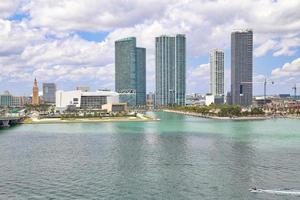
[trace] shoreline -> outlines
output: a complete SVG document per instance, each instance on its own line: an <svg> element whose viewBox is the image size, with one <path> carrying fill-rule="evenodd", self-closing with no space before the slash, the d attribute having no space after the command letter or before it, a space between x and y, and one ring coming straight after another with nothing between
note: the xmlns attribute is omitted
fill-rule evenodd
<svg viewBox="0 0 300 200"><path fill-rule="evenodd" d="M265 120L274 119L273 117L267 116L262 116L244 117L233 117L235 118L229 117L221 117L213 116L203 115L199 113L187 112L184 111L172 110L165 109L162 111L167 112L180 114L184 114L184 115L197 117L209 119L219 120L223 120L240 121L250 121Z"/></svg>
<svg viewBox="0 0 300 200"><path fill-rule="evenodd" d="M95 123L114 122L145 122L158 121L158 119L152 118L148 116L139 116L137 117L117 117L97 118L77 118L63 119L59 118L51 119L53 118L37 119L33 119L31 118L28 120L23 121L21 124L52 124L71 123Z"/></svg>
<svg viewBox="0 0 300 200"><path fill-rule="evenodd" d="M286 116L285 117L285 118L290 119L296 119L300 120L300 116L288 115Z"/></svg>

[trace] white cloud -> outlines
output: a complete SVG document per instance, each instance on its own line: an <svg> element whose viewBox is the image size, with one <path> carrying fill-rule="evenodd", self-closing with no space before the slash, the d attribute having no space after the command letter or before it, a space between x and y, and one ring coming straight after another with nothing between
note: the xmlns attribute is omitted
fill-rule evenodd
<svg viewBox="0 0 300 200"><path fill-rule="evenodd" d="M108 31L115 28L132 26L132 25L141 23L147 19L153 19L159 16L171 1L167 0L162 1L156 0L150 0L146 1L142 0L133 0L129 1L125 0L109 0L111 1L99 0L71 1L70 0L31 0L29 5L26 6L25 10L28 10L32 19L30 23L34 26L43 26L58 30L69 30L102 31Z"/></svg>
<svg viewBox="0 0 300 200"><path fill-rule="evenodd" d="M271 50L277 49L276 48L276 46L277 42L273 40L268 40L262 44L254 50L254 55L257 57L263 56L268 52Z"/></svg>
<svg viewBox="0 0 300 200"><path fill-rule="evenodd" d="M187 91L187 92L198 91L196 90L200 88L203 90L200 92L204 92L204 93L208 92L209 83L210 65L209 63L205 64L201 64L194 68L189 70L187 73L187 80L186 82L188 86Z"/></svg>
<svg viewBox="0 0 300 200"><path fill-rule="evenodd" d="M266 77L265 75L259 74L254 74L253 78L253 82L258 84L259 83L263 83L265 81Z"/></svg>
<svg viewBox="0 0 300 200"><path fill-rule="evenodd" d="M96 0L75 1L67 0L1 0L0 7L0 69L2 80L19 81L31 81L33 74L43 79L60 81L69 80L69 84L74 84L81 78L93 84L107 84L113 86L114 41L123 37L136 36L138 45L147 48L147 88L152 91L154 87L155 58L154 43L154 37L164 34L185 33L187 38L187 59L207 55L211 48L219 48L228 49L230 45L230 31L235 28L254 28L255 56L262 56L270 52L275 56L292 55L296 53L300 43L300 0L285 0L272 1L268 0L244 1L220 0L221 1L191 0L178 1L174 0L151 0L147 1L141 0L114 0L110 1ZM189 90L207 89L208 75L209 71L207 66L192 62L187 68ZM76 35L76 31L86 31L90 32L103 31L108 31L107 37L101 42L93 42L84 40ZM30 17L19 21L10 21L5 19L13 14L16 10L24 12ZM275 69L272 73L287 73L283 69Z"/></svg>
<svg viewBox="0 0 300 200"><path fill-rule="evenodd" d="M187 35L188 54L192 56L206 55L210 48L228 48L230 45L230 32L235 28L240 28L249 27L254 29L254 41L256 45L266 44L256 49L256 55L260 56L265 54L269 51L280 51L273 55L291 55L290 49L296 46L300 46L299 42L295 43L284 38L288 34L294 35L293 42L299 38L300 28L300 17L296 8L300 9L300 2L294 0L288 3L283 1L273 2L268 0L256 1L242 1L244 2L223 0L224 1L196 1L190 0L175 3L168 6L161 18L151 19L139 24L130 27L122 28L118 28L110 34L111 36L118 35L119 37L131 35L136 35L145 47L150 48L154 48L153 41L154 37L161 34L184 33ZM223 13L221 16L215 13ZM276 45L281 40L280 44Z"/></svg>
<svg viewBox="0 0 300 200"><path fill-rule="evenodd" d="M274 56L279 56L284 55L291 56L295 54L296 53L296 49L295 48L300 46L300 37L293 37L291 38L283 38L279 44L278 43L279 48L280 49L273 53Z"/></svg>
<svg viewBox="0 0 300 200"><path fill-rule="evenodd" d="M51 67L44 67L36 69L33 73L33 76L38 78L40 80L46 81L53 80L54 77L56 81L62 82L69 81L77 82L75 81L80 81L83 79L89 80L106 81L111 84L111 82L114 78L114 67L111 63L110 65L103 66L89 67L80 67L74 68L73 66L67 65L58 65Z"/></svg>
<svg viewBox="0 0 300 200"><path fill-rule="evenodd" d="M207 80L209 79L210 65L209 63L205 64L202 64L197 67L193 69L188 72L188 78L191 80Z"/></svg>
<svg viewBox="0 0 300 200"><path fill-rule="evenodd" d="M42 30L30 28L28 26L25 22L13 22L6 20L4 20L0 19L0 55L6 55L17 54L22 53L22 52L27 45L36 43L37 42L41 42L44 38L44 34L45 34Z"/></svg>
<svg viewBox="0 0 300 200"><path fill-rule="evenodd" d="M0 73L3 80L13 83L32 82L33 78L37 77L40 82L45 81L64 82L64 84L74 84L81 81L90 82L90 85L99 84L99 89L102 84L108 86L112 89L114 77L112 75L114 71L113 58L114 54L114 50L111 46L111 42L107 40L99 43L84 40L73 34L59 38L46 38L49 33L47 30L33 29L28 28L26 22L12 22L0 19L0 26L4 27L0 30L0 42L6 45L0 47Z"/></svg>
<svg viewBox="0 0 300 200"><path fill-rule="evenodd" d="M76 66L81 65L97 66L106 64L112 61L114 53L112 48L108 48L105 42L98 43L94 42L90 42L82 39L77 36L73 36L68 38L59 40L55 40L45 41L39 44L28 46L26 47L21 55L22 59L28 60L28 64L37 67L47 65L65 65Z"/></svg>
<svg viewBox="0 0 300 200"><path fill-rule="evenodd" d="M6 18L13 14L17 9L21 0L1 0L0 7L0 18Z"/></svg>
<svg viewBox="0 0 300 200"><path fill-rule="evenodd" d="M300 58L297 58L290 63L286 63L280 68L276 68L272 70L272 77L276 78L287 77L289 78L294 77L300 76ZM300 82L300 79L299 80Z"/></svg>

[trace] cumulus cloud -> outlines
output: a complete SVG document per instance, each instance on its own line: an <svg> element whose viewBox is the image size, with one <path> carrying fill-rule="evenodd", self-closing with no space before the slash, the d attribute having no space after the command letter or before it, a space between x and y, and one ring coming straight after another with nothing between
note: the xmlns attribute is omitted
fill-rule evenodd
<svg viewBox="0 0 300 200"><path fill-rule="evenodd" d="M44 37L44 33L42 30L30 28L26 23L22 22L21 23L17 22L12 22L8 20L6 20L0 19L0 55L5 55L18 54L22 53L22 52L27 45L32 44L43 41Z"/></svg>
<svg viewBox="0 0 300 200"><path fill-rule="evenodd" d="M254 50L254 54L256 57L263 56L268 52L273 49L277 47L276 46L277 42L273 40L268 40L259 46Z"/></svg>
<svg viewBox="0 0 300 200"><path fill-rule="evenodd" d="M168 4L172 2L169 0L162 1L156 0L151 0L147 1L141 0L134 0L130 1L124 0L112 0L108 1L102 0L89 0L81 1L59 0L31 0L29 4L26 7L32 19L30 23L34 26L44 26L59 30L102 31L108 31L117 28L130 26L141 23L147 19L154 19L160 15Z"/></svg>
<svg viewBox="0 0 300 200"><path fill-rule="evenodd" d="M82 39L77 36L73 36L65 39L59 40L55 40L45 41L39 44L28 46L25 48L21 55L21 59L28 60L29 65L37 66L52 65L57 65L61 64L73 66L75 67L79 65L99 66L100 65L106 64L113 59L113 48L107 48L106 42L97 43L95 42L90 42Z"/></svg>
<svg viewBox="0 0 300 200"><path fill-rule="evenodd" d="M274 1L267 0L249 1L240 1L222 0L218 1L194 0L177 1L173 0L151 0L147 1L141 0L114 0L110 1L94 0L77 1L65 0L1 0L0 7L0 68L2 80L17 81L30 81L34 75L42 79L52 81L62 81L67 80L74 85L79 79L88 81L92 84L109 84L113 89L114 51L114 41L121 38L131 36L137 37L138 46L147 47L147 82L149 91L154 89L155 57L154 37L164 34L185 33L187 38L187 59L203 56L207 56L210 48L222 48L226 50L230 48L230 31L235 28L254 28L255 57L263 56L270 52L275 56L290 56L295 54L300 44L300 2L296 0L286 1L282 0ZM205 85L208 81L209 69L206 65L195 63L187 65L188 90L197 92L199 88L205 90L209 87ZM78 36L77 31L96 32L107 32L106 38L100 42L87 41ZM8 20L17 11L29 17L16 21ZM280 68L273 70L272 74L277 72L283 74L284 70ZM226 73L229 78L229 72L226 68ZM203 84L197 81L203 79Z"/></svg>
<svg viewBox="0 0 300 200"><path fill-rule="evenodd" d="M36 77L40 80L45 81L74 81L87 80L91 81L95 80L99 80L112 82L114 79L112 75L114 68L113 64L107 64L113 59L109 56L114 54L105 48L106 46L101 43L89 42L81 39L76 36L63 40L46 41L40 44L31 45L26 47L22 53L23 54L1 58L2 65L9 65L9 70L2 68L2 75L7 77L9 79L14 79L19 78L24 81L31 81L32 77ZM110 58L109 60L101 59L106 53L110 54L105 57ZM22 74L22 76L16 76L16 74Z"/></svg>
<svg viewBox="0 0 300 200"><path fill-rule="evenodd" d="M13 22L0 19L0 26L4 27L0 33L0 42L6 45L0 46L0 72L2 80L13 83L31 82L35 76L41 81L53 81L59 83L69 83L73 84L85 81L89 82L91 81L95 84L99 84L99 89L101 86L101 80L105 86L113 89L113 84L114 78L112 75L114 71L113 58L114 54L114 50L107 40L99 43L84 40L75 34L72 34L67 37L57 38L47 38L48 31L41 29L35 29L29 28L25 22Z"/></svg>
<svg viewBox="0 0 300 200"><path fill-rule="evenodd" d="M194 55L205 54L210 48L217 47L223 48L229 46L230 31L235 28L253 28L255 35L255 43L260 44L274 37L278 38L285 34L299 32L300 28L300 15L298 11L300 8L300 2L296 0L290 0L288 3L282 0L278 1L263 0L257 1L232 1L228 0L216 1L205 1L191 0L181 1L169 0L161 1L155 0L145 1L141 0L125 1L126 0L116 1L89 0L83 1L57 0L31 0L24 10L28 12L31 18L30 24L35 27L44 27L59 31L110 31L112 37L125 35L126 36L133 34L139 36L147 48L153 46L153 37L160 34L178 33L186 33L190 41L188 51ZM285 42L288 48L290 43Z"/></svg>
<svg viewBox="0 0 300 200"><path fill-rule="evenodd" d="M60 82L69 81L81 81L82 79L95 80L103 81L107 81L110 83L114 78L114 67L111 63L111 65L104 66L88 67L79 67L74 69L74 67L69 65L56 65L52 67L44 67L36 69L33 73L33 75L41 80L46 81L50 81L47 79L54 77L56 77L56 81Z"/></svg>
<svg viewBox="0 0 300 200"><path fill-rule="evenodd" d="M20 4L21 0L1 0L0 7L0 18L6 18L12 15L17 9Z"/></svg>
<svg viewBox="0 0 300 200"><path fill-rule="evenodd" d="M187 72L187 81L186 81L188 86L187 90L188 92L197 91L197 89L201 88L202 89L201 92L206 93L208 92L209 83L210 65L209 63L205 64L201 64L191 69Z"/></svg>
<svg viewBox="0 0 300 200"><path fill-rule="evenodd" d="M288 77L288 78L300 76L300 58L298 58L289 63L285 63L281 68L276 68L272 70L272 73L271 73L274 78Z"/></svg>
<svg viewBox="0 0 300 200"><path fill-rule="evenodd" d="M201 64L191 69L187 72L187 81L188 89L187 87L188 92L199 91L203 93L207 93L209 91L210 73L210 64L208 63L206 64ZM225 92L229 91L231 78L230 71L230 69L225 68L224 71L224 92L227 93Z"/></svg>
<svg viewBox="0 0 300 200"><path fill-rule="evenodd" d="M284 55L291 56L295 54L296 52L296 47L299 47L300 45L300 37L298 36L295 37L283 38L279 44L278 43L279 49L275 52L272 54L275 56L279 56Z"/></svg>
<svg viewBox="0 0 300 200"><path fill-rule="evenodd" d="M193 69L188 72L188 77L192 80L197 80L195 79L202 80L209 80L210 66L210 64L208 63L206 64L202 64Z"/></svg>

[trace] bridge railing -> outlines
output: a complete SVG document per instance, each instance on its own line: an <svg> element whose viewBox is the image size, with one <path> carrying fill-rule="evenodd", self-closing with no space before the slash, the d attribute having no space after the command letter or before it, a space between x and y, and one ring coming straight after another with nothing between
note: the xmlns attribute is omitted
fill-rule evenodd
<svg viewBox="0 0 300 200"><path fill-rule="evenodd" d="M6 113L4 114L0 114L0 118L18 118L23 117L25 116L19 113Z"/></svg>

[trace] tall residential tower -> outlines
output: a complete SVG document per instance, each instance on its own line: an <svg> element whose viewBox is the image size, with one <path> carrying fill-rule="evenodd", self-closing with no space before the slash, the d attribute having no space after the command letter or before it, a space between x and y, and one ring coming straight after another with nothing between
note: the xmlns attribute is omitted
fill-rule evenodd
<svg viewBox="0 0 300 200"><path fill-rule="evenodd" d="M210 52L210 58L209 56L210 64L210 93L215 96L223 96L224 94L224 51L222 50L216 49L212 49Z"/></svg>
<svg viewBox="0 0 300 200"><path fill-rule="evenodd" d="M136 37L130 37L128 38L122 39L115 42L115 88L116 92L126 94L131 93L135 94L135 106L142 106L146 105L146 48L136 48Z"/></svg>
<svg viewBox="0 0 300 200"><path fill-rule="evenodd" d="M172 36L164 36L156 37L155 41L156 53L156 102L155 100L157 106L176 105L185 105L186 75L186 40L185 35L179 34L174 37Z"/></svg>
<svg viewBox="0 0 300 200"><path fill-rule="evenodd" d="M236 30L231 33L231 100L232 104L236 104L244 106L248 106L252 104L253 90L253 85L252 81L253 77L253 32L249 28L245 30Z"/></svg>

